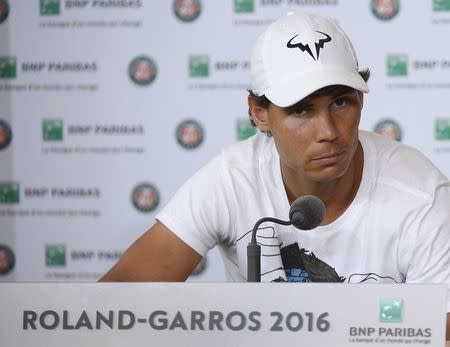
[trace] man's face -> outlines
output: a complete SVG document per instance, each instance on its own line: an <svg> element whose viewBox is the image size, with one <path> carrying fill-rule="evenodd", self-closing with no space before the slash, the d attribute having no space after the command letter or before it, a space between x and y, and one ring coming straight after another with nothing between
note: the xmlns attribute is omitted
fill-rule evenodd
<svg viewBox="0 0 450 347"><path fill-rule="evenodd" d="M293 106L286 108L282 108L272 104L268 107L267 114L268 129L272 133L280 158L283 170L288 170L300 179L320 183L328 182L341 177L345 174L353 158L358 145L358 129L363 101L363 94L347 87L337 86L331 86L309 96Z"/></svg>

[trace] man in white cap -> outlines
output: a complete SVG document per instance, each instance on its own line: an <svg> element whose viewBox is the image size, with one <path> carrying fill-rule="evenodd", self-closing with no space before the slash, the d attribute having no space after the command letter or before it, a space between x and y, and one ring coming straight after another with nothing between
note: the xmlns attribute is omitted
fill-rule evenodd
<svg viewBox="0 0 450 347"><path fill-rule="evenodd" d="M450 286L450 182L427 158L417 151L388 138L358 130L369 73L360 70L352 44L340 27L331 20L322 16L291 13L269 26L256 41L251 61L251 88L248 99L250 118L261 132L246 141L230 146L187 181L158 215L155 225L138 239L125 253L121 259L101 280L114 281L181 281L186 279L209 250L218 244L223 251L226 270L230 280L247 281L247 248L255 221L266 216L287 220L290 206L299 196L312 195L319 197L327 207L324 218L317 228L306 231L271 223L261 225L258 231L258 241L262 246L261 281L315 281L364 282L445 283Z"/></svg>

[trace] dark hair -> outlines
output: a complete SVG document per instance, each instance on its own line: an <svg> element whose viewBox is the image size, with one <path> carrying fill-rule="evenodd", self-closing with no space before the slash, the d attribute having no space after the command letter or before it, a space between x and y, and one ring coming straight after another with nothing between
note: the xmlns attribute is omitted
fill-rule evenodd
<svg viewBox="0 0 450 347"><path fill-rule="evenodd" d="M257 96L252 90L248 90L249 94L249 96L253 99L257 106L258 106L264 109L267 109L271 103L271 102L265 95ZM370 71L369 69L365 69L360 71L359 72L360 75L366 83L369 80L370 76ZM250 109L249 107L248 112L249 118L252 126L256 126L252 118Z"/></svg>

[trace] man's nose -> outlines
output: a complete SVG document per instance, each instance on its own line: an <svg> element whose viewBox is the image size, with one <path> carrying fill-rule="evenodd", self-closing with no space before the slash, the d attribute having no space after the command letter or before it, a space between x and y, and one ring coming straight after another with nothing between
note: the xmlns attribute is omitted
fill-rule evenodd
<svg viewBox="0 0 450 347"><path fill-rule="evenodd" d="M316 140L319 142L327 141L328 142L333 142L338 136L338 132L336 127L335 120L328 110L324 110L317 114L316 121L317 122L316 127Z"/></svg>

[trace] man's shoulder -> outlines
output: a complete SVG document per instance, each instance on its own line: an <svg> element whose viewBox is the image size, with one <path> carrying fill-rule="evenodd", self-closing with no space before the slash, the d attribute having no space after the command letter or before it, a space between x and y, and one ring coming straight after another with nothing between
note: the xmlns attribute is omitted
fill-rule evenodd
<svg viewBox="0 0 450 347"><path fill-rule="evenodd" d="M224 148L222 152L222 157L226 166L231 167L250 167L258 166L261 162L270 161L276 156L276 152L272 138L266 136L264 133L258 132L257 134L245 140L235 143Z"/></svg>
<svg viewBox="0 0 450 347"><path fill-rule="evenodd" d="M415 191L420 194L432 194L438 185L449 183L447 177L435 166L433 162L417 149L384 136L365 131L360 131L360 140L363 146L365 155L365 161L371 161L366 165L370 167L378 182L386 183L405 190Z"/></svg>
<svg viewBox="0 0 450 347"><path fill-rule="evenodd" d="M224 147L219 154L211 159L188 180L190 182L195 182L202 185L206 182L213 184L218 184L223 181L224 177L231 178L236 176L240 177L243 175L247 177L254 177L260 175L262 166L265 173L264 168L270 168L270 165L259 165L263 162L274 163L270 160L276 156L273 141L263 134L257 134L247 139L234 143Z"/></svg>

